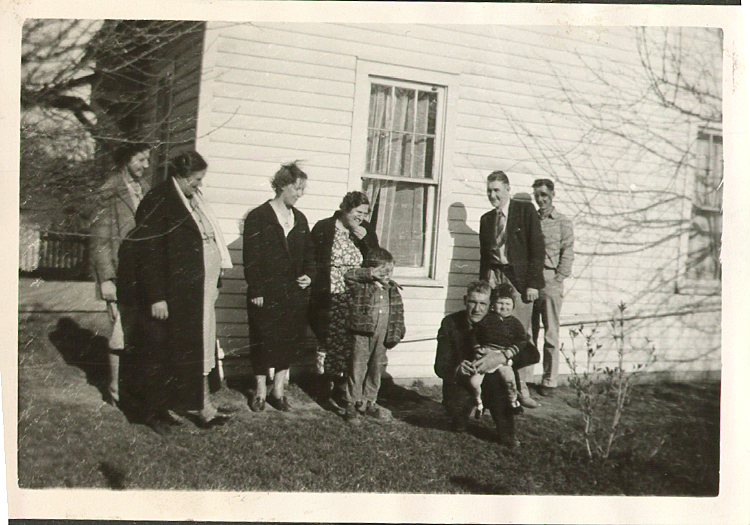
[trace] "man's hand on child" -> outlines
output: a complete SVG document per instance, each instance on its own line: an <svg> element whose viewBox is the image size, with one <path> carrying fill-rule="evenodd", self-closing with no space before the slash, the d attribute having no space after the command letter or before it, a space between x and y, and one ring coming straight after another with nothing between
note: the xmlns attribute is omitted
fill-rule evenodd
<svg viewBox="0 0 750 525"><path fill-rule="evenodd" d="M477 371L473 363L467 360L463 360L459 365L455 373L462 375L467 376L475 375Z"/></svg>
<svg viewBox="0 0 750 525"><path fill-rule="evenodd" d="M485 373L495 368L500 365L506 364L507 360L500 351L496 351L486 351L485 355L476 360L473 365L477 373Z"/></svg>

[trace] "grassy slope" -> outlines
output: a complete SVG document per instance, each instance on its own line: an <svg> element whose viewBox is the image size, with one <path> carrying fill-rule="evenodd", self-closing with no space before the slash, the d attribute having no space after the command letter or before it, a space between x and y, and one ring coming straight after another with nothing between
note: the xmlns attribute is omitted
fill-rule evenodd
<svg viewBox="0 0 750 525"><path fill-rule="evenodd" d="M367 420L359 427L350 427L338 416L321 408L296 384L289 389L295 411L285 415L269 407L261 415L249 412L244 394L226 387L217 394L221 401L241 408L236 418L225 426L201 431L188 422L163 439L141 424L130 423L120 411L103 403L97 387L102 381L102 338L96 335L97 319L80 317L60 330L57 318L24 316L19 324L19 485L24 488L71 487L261 491L542 494L714 495L718 493L719 384L658 384L637 386L625 423L628 430L611 462L589 463L575 435L581 424L573 406L576 395L567 387L540 408L519 418L518 431L523 447L510 452L494 442L494 431L488 417L472 425L468 434L451 434L440 403L439 389L415 385L411 390L393 386L381 390L381 402L396 415L392 421ZM92 326L92 332L79 326Z"/></svg>

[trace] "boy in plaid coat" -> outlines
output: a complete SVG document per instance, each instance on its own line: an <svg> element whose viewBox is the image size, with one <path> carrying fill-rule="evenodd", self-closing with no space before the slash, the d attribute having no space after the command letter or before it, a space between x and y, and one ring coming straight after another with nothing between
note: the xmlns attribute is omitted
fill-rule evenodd
<svg viewBox="0 0 750 525"><path fill-rule="evenodd" d="M348 327L353 334L353 347L347 383L347 406L344 418L348 422L357 423L360 412L378 418L384 417L384 410L376 404L382 374L387 362L386 351L400 342L405 334L403 302L399 292L399 285L391 279L394 264L392 255L384 248L374 248L367 255L362 268L350 269L345 275L351 306Z"/></svg>

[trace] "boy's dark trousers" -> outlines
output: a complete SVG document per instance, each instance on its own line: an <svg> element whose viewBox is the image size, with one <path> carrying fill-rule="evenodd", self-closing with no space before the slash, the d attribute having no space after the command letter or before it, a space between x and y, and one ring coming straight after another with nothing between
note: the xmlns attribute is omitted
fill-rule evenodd
<svg viewBox="0 0 750 525"><path fill-rule="evenodd" d="M368 403L375 404L381 382L381 378L387 362L386 355L387 350L384 344L388 326L389 314L389 300L388 291L384 290L381 294L377 310L378 316L373 334L354 333L352 354L347 384L347 402L351 404Z"/></svg>

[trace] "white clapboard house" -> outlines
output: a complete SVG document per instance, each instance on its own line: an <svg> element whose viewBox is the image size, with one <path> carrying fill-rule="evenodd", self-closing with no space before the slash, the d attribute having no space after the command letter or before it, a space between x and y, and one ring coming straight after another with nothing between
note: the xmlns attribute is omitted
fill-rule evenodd
<svg viewBox="0 0 750 525"><path fill-rule="evenodd" d="M404 287L407 338L389 353L388 374L398 381L432 380L436 335L442 316L461 308L465 286L479 274L478 218L490 208L485 193L485 178L492 170L502 169L510 176L512 192L530 192L535 178L552 178L557 186L555 206L574 221L576 239L573 275L566 283L561 340L566 351L576 348L579 362L585 362L584 339L571 340L569 328L597 326L597 362L614 364L617 344L610 321L624 303L626 367L644 361L643 347L654 349L657 360L650 369L676 377L717 376L720 369L720 267L722 151L721 101L722 33L717 28L565 28L488 25L423 25L186 22L184 34L158 46L143 78L148 84L148 102L134 120L128 115L129 130L151 129L146 139L157 142L154 165L186 147L195 147L210 163L203 192L219 216L236 265L225 279L218 304L221 344L231 357L247 351L246 299L241 256L242 220L247 211L272 197L270 178L282 163L297 160L309 176L306 195L296 204L312 224L334 213L346 192L361 189L373 198L373 221L382 245L396 255L395 279ZM128 89L125 82L108 89Z"/></svg>

